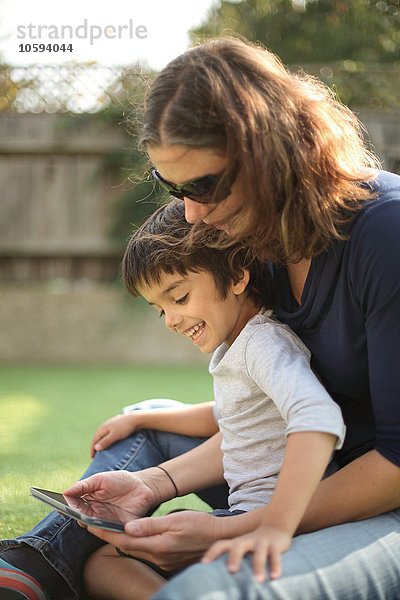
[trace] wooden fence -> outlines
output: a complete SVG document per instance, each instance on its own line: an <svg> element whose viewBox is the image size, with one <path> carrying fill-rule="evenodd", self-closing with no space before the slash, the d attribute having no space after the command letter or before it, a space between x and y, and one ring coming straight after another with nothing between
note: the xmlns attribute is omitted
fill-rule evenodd
<svg viewBox="0 0 400 600"><path fill-rule="evenodd" d="M112 224L115 198L121 192L116 187L119 174L113 175L101 168L104 156L114 149L132 142L122 129L100 124L98 119L78 120L73 116L45 113L35 114L1 111L0 117L0 279L12 281L42 280L57 277L72 279L86 278L103 281L115 278L118 271L119 251L110 241L109 232ZM362 110L359 115L368 130L375 150L383 161L384 168L400 172L400 113L386 113Z"/></svg>
<svg viewBox="0 0 400 600"><path fill-rule="evenodd" d="M130 142L122 130L100 125L98 120L77 121L75 117L50 114L20 114L2 111L0 118L0 278L10 280L30 280L45 279L56 276L70 278L110 279L115 275L119 251L110 243L109 232L113 217L114 201L119 192L117 188L118 174L101 168L105 156L114 149Z"/></svg>

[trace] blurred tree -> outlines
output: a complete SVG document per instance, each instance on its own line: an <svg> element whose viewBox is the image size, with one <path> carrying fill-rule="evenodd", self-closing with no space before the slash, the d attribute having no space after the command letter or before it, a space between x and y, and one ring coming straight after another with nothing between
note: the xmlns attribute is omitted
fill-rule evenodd
<svg viewBox="0 0 400 600"><path fill-rule="evenodd" d="M343 101L352 105L397 108L400 88L400 0L375 1L370 0L270 0L223 0L212 8L203 24L190 32L193 40L203 39L226 31L237 32L250 40L260 42L279 55L285 64L302 67L311 72L318 75L330 85L334 85Z"/></svg>
<svg viewBox="0 0 400 600"><path fill-rule="evenodd" d="M242 34L248 39L260 41L280 56L285 63L290 64L343 60L392 62L400 59L400 0L379 1L365 0L353 0L351 2L340 0L244 0L238 2L224 0L218 5L214 6L206 21L198 29L192 30L195 36L203 36L214 35L216 27L220 30L227 28Z"/></svg>

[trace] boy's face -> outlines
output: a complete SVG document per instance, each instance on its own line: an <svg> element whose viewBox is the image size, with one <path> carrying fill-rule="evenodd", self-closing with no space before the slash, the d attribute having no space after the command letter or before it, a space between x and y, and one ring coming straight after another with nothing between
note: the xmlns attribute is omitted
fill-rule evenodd
<svg viewBox="0 0 400 600"><path fill-rule="evenodd" d="M213 351L225 341L230 346L249 319L257 313L258 309L245 293L248 282L248 271L244 272L241 280L230 286L226 297L222 299L211 274L205 271L197 273L190 272L184 276L177 273L162 275L160 284L154 284L140 290L142 296L164 317L166 326L171 330L186 336L205 354Z"/></svg>

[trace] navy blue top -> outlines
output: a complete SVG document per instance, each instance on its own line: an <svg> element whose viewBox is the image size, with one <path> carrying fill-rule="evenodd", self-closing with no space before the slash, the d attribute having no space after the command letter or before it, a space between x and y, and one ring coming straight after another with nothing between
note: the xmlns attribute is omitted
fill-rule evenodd
<svg viewBox="0 0 400 600"><path fill-rule="evenodd" d="M367 203L356 215L349 227L350 237L347 241L335 241L329 249L312 260L299 307L292 294L286 268L274 268L274 277L277 301L276 314L279 319L291 326L312 352L312 365L331 395L341 407L347 430L344 446L336 454L340 467L373 448L400 467L400 176L381 171L371 186L378 192L377 198Z"/></svg>

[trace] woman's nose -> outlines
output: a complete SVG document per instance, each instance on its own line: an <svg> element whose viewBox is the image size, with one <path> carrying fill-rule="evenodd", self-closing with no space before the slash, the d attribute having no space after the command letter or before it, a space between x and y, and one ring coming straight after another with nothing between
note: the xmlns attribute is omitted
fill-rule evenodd
<svg viewBox="0 0 400 600"><path fill-rule="evenodd" d="M185 213L185 218L187 222L193 224L201 221L212 211L208 205L199 203L185 197L184 199Z"/></svg>

